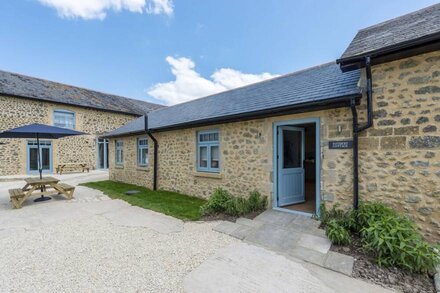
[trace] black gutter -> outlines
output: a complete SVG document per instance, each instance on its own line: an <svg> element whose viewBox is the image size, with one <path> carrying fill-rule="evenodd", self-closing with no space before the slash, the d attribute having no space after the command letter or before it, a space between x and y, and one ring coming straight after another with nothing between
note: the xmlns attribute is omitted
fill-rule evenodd
<svg viewBox="0 0 440 293"><path fill-rule="evenodd" d="M157 185L158 157L158 142L157 140L148 129L148 118L149 117L145 116L145 131L149 137L153 140L154 149L154 153L153 172L153 190L157 190Z"/></svg>
<svg viewBox="0 0 440 293"><path fill-rule="evenodd" d="M362 126L359 126L358 119L358 115L356 107L356 101L353 99L351 102L350 106L352 113L353 118L352 122L353 132L353 207L356 211L359 206L359 142L359 133L369 128L373 125L372 90L371 58L369 56L365 58L366 69L367 85L367 123Z"/></svg>
<svg viewBox="0 0 440 293"><path fill-rule="evenodd" d="M225 116L211 118L167 126L151 129L149 130L152 132L157 132L175 130L194 127L211 125L249 120L276 116L322 110L332 108L341 108L350 106L351 100L355 99L357 104L362 96L360 93L354 93L348 95L321 101L314 101L307 103L286 106L249 112Z"/></svg>

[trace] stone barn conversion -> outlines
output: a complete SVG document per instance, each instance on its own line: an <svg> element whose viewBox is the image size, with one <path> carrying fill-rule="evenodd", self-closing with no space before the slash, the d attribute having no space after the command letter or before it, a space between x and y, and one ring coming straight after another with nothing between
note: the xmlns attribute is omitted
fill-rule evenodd
<svg viewBox="0 0 440 293"><path fill-rule="evenodd" d="M163 106L141 101L103 93L4 71L0 71L0 131L34 123L38 123L74 129L89 134L84 136L41 141L41 154L43 171L47 173L54 172L58 164L85 163L89 168L108 169L108 140L97 138L104 133L121 126L131 120ZM28 139L0 139L0 176L38 173L36 140Z"/></svg>
<svg viewBox="0 0 440 293"><path fill-rule="evenodd" d="M337 62L332 62L240 88L154 111L106 134L110 141L110 179L141 185L149 188L171 190L206 198L219 186L238 196L246 195L255 189L270 198L271 208L283 211L310 214L319 213L319 204L353 206L364 199L381 201L414 218L428 239L440 240L440 42L440 4L360 30Z"/></svg>

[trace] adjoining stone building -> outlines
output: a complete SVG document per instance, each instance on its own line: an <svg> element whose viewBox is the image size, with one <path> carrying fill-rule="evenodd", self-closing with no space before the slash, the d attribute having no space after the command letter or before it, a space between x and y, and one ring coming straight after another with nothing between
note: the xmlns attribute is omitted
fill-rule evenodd
<svg viewBox="0 0 440 293"><path fill-rule="evenodd" d="M89 134L76 137L70 137L57 140L41 140L41 152L43 163L43 172L48 173L54 172L57 164L76 163L85 163L91 168L108 169L108 140L97 138L104 133L119 127L131 120L163 106L141 101L103 93L49 81L8 72L0 71L0 131L34 123L38 123L70 128ZM38 173L36 141L32 139L0 139L0 176Z"/></svg>
<svg viewBox="0 0 440 293"><path fill-rule="evenodd" d="M219 186L238 196L245 196L254 189L269 197L272 208L284 211L310 214L319 213L319 204L324 203L330 205L337 203L343 206L356 206L359 200L376 200L384 202L414 219L428 239L440 241L440 3L404 16L360 30L339 60L244 87L154 111L127 124L123 127L104 135L110 139L110 179L156 188L175 191L206 198Z"/></svg>

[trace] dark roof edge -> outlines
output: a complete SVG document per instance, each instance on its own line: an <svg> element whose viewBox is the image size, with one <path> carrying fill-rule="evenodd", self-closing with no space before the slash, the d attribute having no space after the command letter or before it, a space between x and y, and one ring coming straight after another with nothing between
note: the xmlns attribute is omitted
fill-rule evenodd
<svg viewBox="0 0 440 293"><path fill-rule="evenodd" d="M351 57L337 59L335 63L340 64L342 72L346 72L364 67L364 58L368 56L372 58L372 61L376 59L376 61L372 64L378 64L393 61L403 57L402 56L408 57L419 54L438 50L440 46L440 32L432 34L408 41L382 48L376 50ZM398 53L403 51L409 51L404 55ZM422 46L426 46L426 48L419 49Z"/></svg>
<svg viewBox="0 0 440 293"><path fill-rule="evenodd" d="M276 116L321 110L333 108L347 107L352 99L355 98L358 102L362 95L360 92L334 98L329 98L325 100L310 102L296 105L292 105L269 109L237 114L205 119L201 120L178 124L162 127L149 129L152 132L158 132L174 130L194 127L205 126L216 124L235 122Z"/></svg>
<svg viewBox="0 0 440 293"><path fill-rule="evenodd" d="M128 132L112 135L104 135L98 137L100 138L116 138L130 136L144 134L146 134L146 131L142 130L143 131L139 130L136 131Z"/></svg>
<svg viewBox="0 0 440 293"><path fill-rule="evenodd" d="M144 116L144 115L137 113L128 112L113 110L102 108L90 106L85 106L72 103L66 103L55 101L48 100L40 98L25 96L24 96L13 94L2 92L0 92L0 96L12 97L17 98L24 99L28 99L45 102L50 103L58 104L62 105L73 106L81 108L92 109L121 114L137 116L138 117Z"/></svg>

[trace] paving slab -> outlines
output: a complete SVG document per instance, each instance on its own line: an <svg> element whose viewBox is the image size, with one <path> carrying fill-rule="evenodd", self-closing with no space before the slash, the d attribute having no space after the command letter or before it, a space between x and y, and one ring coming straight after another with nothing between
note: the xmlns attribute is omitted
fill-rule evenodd
<svg viewBox="0 0 440 293"><path fill-rule="evenodd" d="M288 255L290 255L301 260L303 260L320 266L324 266L324 263L327 255L323 253L303 247L299 246L294 247L294 248L287 251Z"/></svg>
<svg viewBox="0 0 440 293"><path fill-rule="evenodd" d="M338 253L337 252L329 251L327 255L326 259L324 263L324 267L328 268L337 272L339 272L346 275L351 276L353 269L354 262L354 258L353 257Z"/></svg>
<svg viewBox="0 0 440 293"><path fill-rule="evenodd" d="M280 227L286 227L294 221L299 215L283 212L272 210L266 210L255 218L254 217L254 221L261 222L262 222Z"/></svg>
<svg viewBox="0 0 440 293"><path fill-rule="evenodd" d="M317 251L324 254L328 252L331 246L331 242L329 239L321 237L308 234L302 234L297 244L297 245L313 250Z"/></svg>
<svg viewBox="0 0 440 293"><path fill-rule="evenodd" d="M245 225L240 225L239 223L240 226L229 235L238 239L242 240L251 234L255 229L254 227L250 227Z"/></svg>
<svg viewBox="0 0 440 293"><path fill-rule="evenodd" d="M184 278L184 292L293 292L316 293L345 292L373 293L392 292L378 286L324 269L320 267L283 256L264 248L240 242L225 247L209 258Z"/></svg>
<svg viewBox="0 0 440 293"><path fill-rule="evenodd" d="M225 234L230 235L234 232L234 230L238 229L241 225L239 224L228 221L222 221L212 229L214 230L214 231Z"/></svg>
<svg viewBox="0 0 440 293"><path fill-rule="evenodd" d="M260 227L256 229L247 237L245 239L246 242L252 243L263 246L276 251L283 252L293 248L297 242L300 238L301 234L293 232L290 232L282 228L271 225L265 224Z"/></svg>
<svg viewBox="0 0 440 293"><path fill-rule="evenodd" d="M250 227L254 227L256 228L260 227L265 223L257 221L256 221L246 218L238 218L236 221L237 224L245 225Z"/></svg>
<svg viewBox="0 0 440 293"><path fill-rule="evenodd" d="M183 230L183 222L178 219L135 206L131 206L126 208L112 211L102 214L105 218L109 219L113 224L122 226L131 227L143 227L151 229L163 234L167 234L171 233L180 232Z"/></svg>

